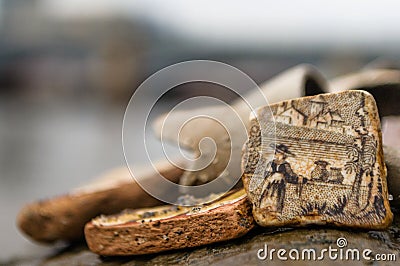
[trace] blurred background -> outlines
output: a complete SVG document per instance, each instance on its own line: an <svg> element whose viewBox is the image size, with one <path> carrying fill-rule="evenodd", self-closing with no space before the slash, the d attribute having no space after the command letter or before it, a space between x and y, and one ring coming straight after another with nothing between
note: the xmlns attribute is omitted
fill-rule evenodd
<svg viewBox="0 0 400 266"><path fill-rule="evenodd" d="M399 61L400 53L400 1L352 1L340 0L325 2L315 0L305 1L186 1L116 0L112 1L0 0L0 252L0 263L19 257L34 258L51 252L51 248L34 244L25 239L16 229L15 217L22 205L32 200L62 194L113 167L124 165L121 140L121 128L124 111L131 95L141 82L155 72L171 64L194 59L210 59L230 64L245 72L259 84L289 67L308 62L318 67L328 78L357 70L377 58ZM172 100L192 92L184 90L171 94L167 100ZM393 126L391 131L400 132L400 127Z"/></svg>

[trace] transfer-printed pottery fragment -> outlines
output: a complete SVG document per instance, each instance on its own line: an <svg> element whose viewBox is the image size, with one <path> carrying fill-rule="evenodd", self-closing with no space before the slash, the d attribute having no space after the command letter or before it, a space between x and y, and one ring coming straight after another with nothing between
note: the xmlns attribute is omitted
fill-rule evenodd
<svg viewBox="0 0 400 266"><path fill-rule="evenodd" d="M386 178L386 169L383 156L380 123L377 107L374 99L369 93L362 91L346 91L346 92L326 94L289 100L261 108L256 111L257 115L251 117L251 126L249 132L249 139L244 146L242 165L244 172L242 179L253 208L253 214L257 223L263 226L291 226L313 224L327 224L359 228L380 229L387 227L392 221L392 215L389 205ZM268 120L262 114L271 108L275 118L275 124ZM272 153L274 153L273 160L268 160Z"/></svg>

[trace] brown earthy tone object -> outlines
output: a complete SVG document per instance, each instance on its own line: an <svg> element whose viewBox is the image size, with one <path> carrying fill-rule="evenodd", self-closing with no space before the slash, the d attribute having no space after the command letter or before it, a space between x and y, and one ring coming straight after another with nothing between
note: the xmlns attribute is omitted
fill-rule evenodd
<svg viewBox="0 0 400 266"><path fill-rule="evenodd" d="M138 208L155 206L162 203L146 193L132 178L127 168L120 168L109 173L100 179L67 195L55 197L50 199L34 202L27 205L20 211L17 219L17 223L19 227L23 232L34 240L40 242L52 242L60 240L67 241L74 241L83 238L83 232L85 224L93 218L101 214L113 214L127 208ZM163 176L173 182L178 182L182 170L165 162L156 164L156 167ZM148 179L154 178L144 171L143 178Z"/></svg>
<svg viewBox="0 0 400 266"><path fill-rule="evenodd" d="M348 91L339 93L325 94L286 101L258 109L257 114L260 121L253 117L251 121L249 141L245 144L242 165L244 169L243 182L249 198L253 205L253 212L256 222L263 226L277 226L317 224L327 224L359 228L380 229L386 228L392 221L392 214L389 206L385 166L383 156L379 116L374 99L369 93L362 91ZM268 121L263 121L263 113L267 108L271 108L275 118L275 124ZM262 144L272 140L275 128L276 130L276 145L268 146ZM274 151L274 159L268 162L264 157ZM260 123L263 129L261 133Z"/></svg>
<svg viewBox="0 0 400 266"><path fill-rule="evenodd" d="M213 203L205 205L192 207L166 206L136 210L127 210L117 215L101 216L88 223L85 228L85 235L88 246L95 253L108 256L121 255L134 255L154 253L169 250L198 246L233 239L243 235L253 228L255 224L251 211L251 206L247 199L244 189L232 193Z"/></svg>

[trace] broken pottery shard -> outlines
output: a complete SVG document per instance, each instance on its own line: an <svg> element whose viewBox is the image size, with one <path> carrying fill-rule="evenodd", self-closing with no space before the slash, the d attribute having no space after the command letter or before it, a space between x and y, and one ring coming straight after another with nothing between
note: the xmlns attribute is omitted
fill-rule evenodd
<svg viewBox="0 0 400 266"><path fill-rule="evenodd" d="M248 141L244 146L242 165L244 172L242 177L247 194L253 206L253 214L257 223L263 226L298 226L310 224L326 224L358 228L381 229L386 228L392 221L392 214L389 206L385 166L383 156L379 116L374 99L369 93L362 91L348 91L339 93L324 94L281 102L270 106L257 109L258 122L256 118L252 118ZM266 108L271 108L275 118L275 125L263 120L263 113ZM273 141L273 133L275 133L276 140L275 144L264 144ZM264 159L274 153L273 160Z"/></svg>
<svg viewBox="0 0 400 266"><path fill-rule="evenodd" d="M91 183L82 187L78 188L66 195L58 196L44 200L36 201L28 204L22 208L18 215L17 224L21 231L34 240L38 242L50 243L60 241L73 242L83 238L83 230L86 223L100 214L110 214L119 212L127 208L140 208L156 206L162 203L148 194L142 189L138 183L133 180L129 172L128 168L124 167L113 170ZM172 165L168 161L163 161L155 164L156 169L166 178L172 182L177 182L182 174L182 170ZM143 179L157 183L159 179L150 171L144 169L139 173Z"/></svg>
<svg viewBox="0 0 400 266"><path fill-rule="evenodd" d="M95 253L108 256L123 255L134 255L155 253L163 251L197 246L236 238L245 234L254 227L255 223L252 216L250 203L247 199L245 191L241 189L224 197L216 202L206 205L191 207L183 207L170 205L152 208L135 210L127 210L117 215L103 216L94 219L85 226L85 235L89 248Z"/></svg>

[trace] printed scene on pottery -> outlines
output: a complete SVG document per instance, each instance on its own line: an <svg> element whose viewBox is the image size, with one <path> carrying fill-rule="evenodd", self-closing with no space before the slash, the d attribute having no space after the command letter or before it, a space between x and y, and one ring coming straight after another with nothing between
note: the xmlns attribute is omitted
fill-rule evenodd
<svg viewBox="0 0 400 266"><path fill-rule="evenodd" d="M260 224L278 223L296 220L307 223L340 223L356 226L365 226L369 224L382 224L390 213L388 209L386 183L386 169L379 155L381 148L380 123L375 104L368 93L351 91L345 93L325 94L282 102L270 106L275 118L275 125L269 122L263 121L263 108L258 110L258 121L253 117L249 140L244 146L244 171L243 180L254 208L255 215L261 219ZM275 145L271 144L270 133L274 131L272 127L275 127ZM266 161L265 156L272 153L275 155L273 161Z"/></svg>

